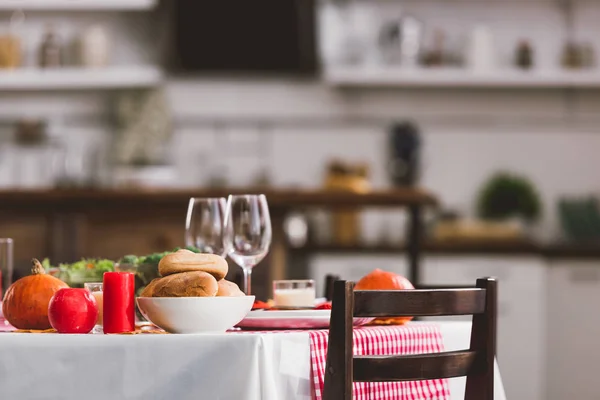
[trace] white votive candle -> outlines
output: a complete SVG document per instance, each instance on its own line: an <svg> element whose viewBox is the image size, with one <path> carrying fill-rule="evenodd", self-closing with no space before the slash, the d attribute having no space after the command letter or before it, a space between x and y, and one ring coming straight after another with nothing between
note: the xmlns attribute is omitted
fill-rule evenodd
<svg viewBox="0 0 600 400"><path fill-rule="evenodd" d="M291 280L289 281L274 281L274 303L275 307L314 307L315 303L316 294L313 280Z"/></svg>
<svg viewBox="0 0 600 400"><path fill-rule="evenodd" d="M101 326L102 326L103 320L103 292L101 291L97 291L95 292L91 292L91 293L94 297L97 303L98 309L98 315L96 325Z"/></svg>
<svg viewBox="0 0 600 400"><path fill-rule="evenodd" d="M92 332L95 333L102 333L103 329L103 283L99 282L85 282L84 286L92 295L96 301L98 310L98 314L95 326Z"/></svg>

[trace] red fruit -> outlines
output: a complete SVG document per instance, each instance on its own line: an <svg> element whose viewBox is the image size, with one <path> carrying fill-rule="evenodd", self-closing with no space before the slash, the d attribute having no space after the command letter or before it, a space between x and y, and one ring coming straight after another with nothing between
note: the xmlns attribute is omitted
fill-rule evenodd
<svg viewBox="0 0 600 400"><path fill-rule="evenodd" d="M95 326L98 314L98 306L96 300L87 289L65 288L57 291L51 299L49 304L48 315L51 326L60 333L76 333L85 334L90 332Z"/></svg>

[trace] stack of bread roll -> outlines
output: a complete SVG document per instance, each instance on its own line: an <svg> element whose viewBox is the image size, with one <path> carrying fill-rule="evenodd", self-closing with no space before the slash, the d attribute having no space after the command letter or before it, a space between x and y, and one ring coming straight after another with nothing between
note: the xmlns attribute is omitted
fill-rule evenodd
<svg viewBox="0 0 600 400"><path fill-rule="evenodd" d="M246 296L236 284L224 279L228 271L228 264L223 257L212 254L198 254L186 249L181 249L174 253L165 256L160 260L158 268L161 278L157 278L151 281L141 293L140 297L187 297Z"/></svg>

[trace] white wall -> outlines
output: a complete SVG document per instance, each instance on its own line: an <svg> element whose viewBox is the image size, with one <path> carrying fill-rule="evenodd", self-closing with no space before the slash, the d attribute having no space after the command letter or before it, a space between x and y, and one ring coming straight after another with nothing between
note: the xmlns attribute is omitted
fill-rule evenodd
<svg viewBox="0 0 600 400"><path fill-rule="evenodd" d="M422 129L425 143L422 185L436 192L446 205L470 212L476 190L485 178L498 169L509 169L527 174L535 181L544 197L547 212L543 222L544 233L550 236L559 232L553 205L558 195L587 193L596 190L596 172L600 167L600 136L597 112L600 108L600 91L524 90L333 90L315 80L236 78L207 78L187 79L171 77L165 85L175 116L173 159L179 170L181 187L206 183L211 174L222 170L232 185L250 184L262 167L268 167L276 185L320 186L325 165L331 157L369 161L373 186L386 187L385 158L386 129L392 120L413 119ZM555 67L566 33L563 16L554 1L433 0L407 2L381 1L379 15L389 16L408 11L427 23L426 38L435 27L445 28L451 48L460 48L471 25L483 20L494 29L500 63L508 63L517 40L523 37L529 38L535 47L539 68ZM114 64L156 62L164 35L159 23L162 10L154 12L110 13L28 13L26 25L22 29L27 48L27 65L35 65L34 50L46 22L54 22L67 42L83 27L94 21L108 24L114 39ZM109 141L112 128L110 120L112 94L94 93L2 93L0 97L0 123L23 115L62 120L61 134L71 142L82 146ZM597 33L600 3L592 1L575 1L575 37L592 41L597 50L600 43ZM369 236L379 232L387 214L369 213ZM7 183L7 157L0 157L0 186ZM11 133L11 125L0 127L0 141ZM7 27L8 13L0 13L0 30Z"/></svg>
<svg viewBox="0 0 600 400"><path fill-rule="evenodd" d="M214 142L214 136L225 133L234 138L236 132L246 140L259 141L262 120L272 121L272 126L265 131L273 140L266 158L272 167L272 180L279 185L317 186L321 184L325 165L333 157L370 162L372 183L376 187L385 187L388 182L385 166L386 127L389 120L411 116L423 130L424 145L422 185L436 192L446 205L468 212L473 204L475 194L482 182L495 170L506 169L526 174L536 183L543 197L547 212L543 225L546 234L557 233L557 223L554 214L555 201L559 195L588 193L596 190L597 182L595 171L600 165L596 152L600 147L600 136L593 120L587 117L594 108L596 93L577 94L576 110L567 110L566 94L560 91L521 92L517 91L364 91L341 94L317 84L274 81L260 82L173 81L168 87L177 118L183 126L179 140L181 169L199 148L216 149L208 153L224 161L232 184L242 185L258 173L264 159L249 146L245 157L228 155L228 147ZM214 121L230 121L230 125L214 128Z"/></svg>

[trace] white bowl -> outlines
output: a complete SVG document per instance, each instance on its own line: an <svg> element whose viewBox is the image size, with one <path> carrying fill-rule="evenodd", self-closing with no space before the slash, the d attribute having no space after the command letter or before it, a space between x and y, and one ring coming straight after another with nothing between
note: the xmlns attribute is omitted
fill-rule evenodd
<svg viewBox="0 0 600 400"><path fill-rule="evenodd" d="M246 317L253 305L255 296L242 296L240 297L138 297L136 301L142 315L152 323L170 333L221 333L233 327Z"/></svg>

